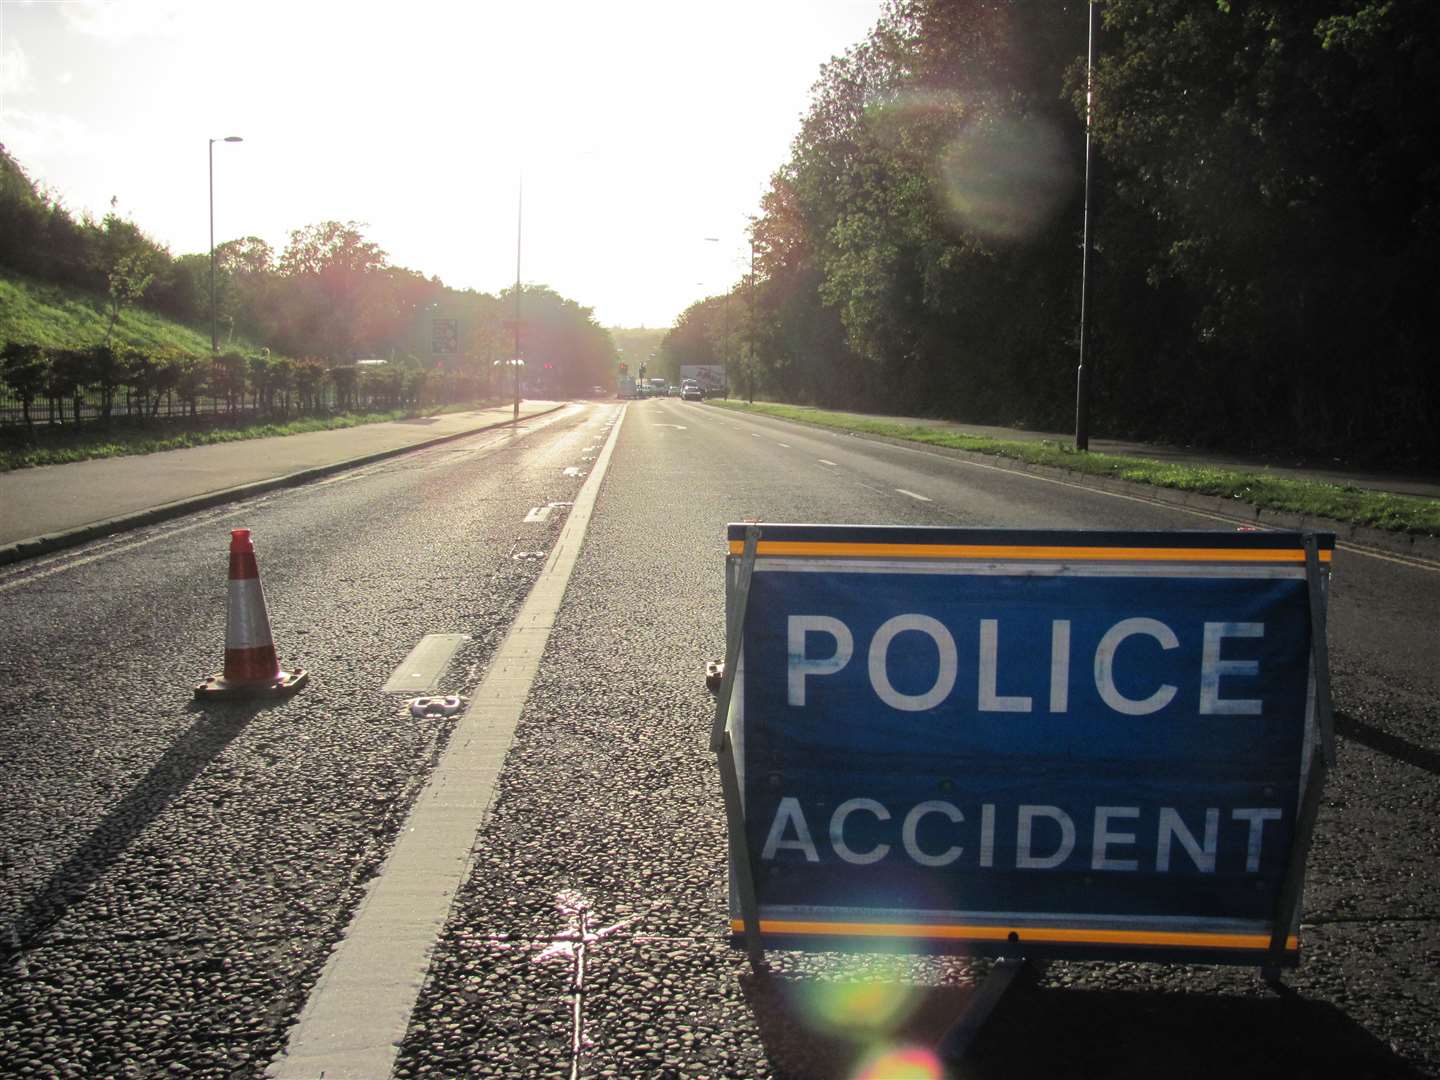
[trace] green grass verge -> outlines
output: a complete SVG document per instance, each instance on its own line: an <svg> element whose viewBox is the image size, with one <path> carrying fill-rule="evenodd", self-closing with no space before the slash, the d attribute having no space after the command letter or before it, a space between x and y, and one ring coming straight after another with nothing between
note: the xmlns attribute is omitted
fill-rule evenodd
<svg viewBox="0 0 1440 1080"><path fill-rule="evenodd" d="M1052 441L1011 441L877 419L860 414L832 412L778 404L711 401L713 405L826 427L880 435L1060 468L1080 474L1124 480L1158 487L1215 496L1266 510L1310 516L1411 535L1440 536L1440 500L1429 499L1255 473L1200 466L1188 466L1114 454L1080 453Z"/></svg>
<svg viewBox="0 0 1440 1080"><path fill-rule="evenodd" d="M148 426L118 421L106 432L93 423L52 433L42 426L37 428L37 444L25 445L26 431L22 428L7 430L0 451L0 472L26 467L111 457L146 454L188 447L354 427L365 424L399 420L481 408L494 402L478 402L443 406L421 410L399 410L304 418L287 421L229 425L221 418L204 418L194 421L151 422Z"/></svg>
<svg viewBox="0 0 1440 1080"><path fill-rule="evenodd" d="M54 348L79 348L102 343L109 322L108 297L38 282L0 270L0 344L10 341L31 343ZM114 341L141 347L172 349L199 355L210 354L209 329L201 330L177 323L138 307L124 308L114 330ZM254 352L257 346L247 340L238 339L223 346Z"/></svg>

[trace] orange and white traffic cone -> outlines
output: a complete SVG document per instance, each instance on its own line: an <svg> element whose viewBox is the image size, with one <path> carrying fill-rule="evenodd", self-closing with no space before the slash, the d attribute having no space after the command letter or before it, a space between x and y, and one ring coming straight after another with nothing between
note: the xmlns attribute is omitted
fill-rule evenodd
<svg viewBox="0 0 1440 1080"><path fill-rule="evenodd" d="M234 529L231 534L224 672L209 677L195 688L196 697L281 697L296 693L308 680L308 673L303 669L287 672L281 670L273 640L253 546L248 529Z"/></svg>

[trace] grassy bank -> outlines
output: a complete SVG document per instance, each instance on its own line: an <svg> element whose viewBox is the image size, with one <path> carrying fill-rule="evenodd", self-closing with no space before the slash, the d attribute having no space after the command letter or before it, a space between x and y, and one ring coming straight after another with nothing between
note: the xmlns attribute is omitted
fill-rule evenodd
<svg viewBox="0 0 1440 1080"><path fill-rule="evenodd" d="M58 348L81 348L103 342L109 321L109 298L38 282L0 270L0 342L17 341ZM210 333L177 323L133 305L123 309L112 336L115 342L157 349L173 349L188 353L208 355L210 351ZM238 340L221 346L253 351L256 347L250 341Z"/></svg>
<svg viewBox="0 0 1440 1080"><path fill-rule="evenodd" d="M196 420L174 420L143 425L117 422L105 431L98 424L70 425L57 431L37 426L37 442L28 444L24 428L6 430L0 445L0 472L26 467L109 457L144 454L195 446L353 427L365 424L406 419L485 407L493 402L476 402L417 410L399 410L371 413L352 413L279 421L227 424L223 417L203 417Z"/></svg>
<svg viewBox="0 0 1440 1080"><path fill-rule="evenodd" d="M1010 441L844 413L765 403L751 405L729 401L711 404L740 411L753 412L830 428L880 435L1068 470L1079 474L1123 480L1164 488L1215 496L1270 511L1312 516L1411 535L1440 536L1440 501L1248 472L1162 462L1114 454L1080 453L1051 441Z"/></svg>

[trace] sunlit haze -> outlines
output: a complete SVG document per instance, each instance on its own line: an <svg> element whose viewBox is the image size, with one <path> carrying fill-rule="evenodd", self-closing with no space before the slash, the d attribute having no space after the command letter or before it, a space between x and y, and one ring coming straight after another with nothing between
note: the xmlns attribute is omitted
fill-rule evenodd
<svg viewBox="0 0 1440 1080"><path fill-rule="evenodd" d="M701 5L661 0L484 2L190 2L0 0L0 139L18 161L73 212L102 216L112 204L175 255L208 250L207 139L239 135L245 142L214 146L215 242L256 234L281 252L291 230L329 219L360 222L393 263L438 277L452 287L498 292L515 278L517 195L523 174L523 280L552 286L611 326L667 326L688 304L737 280L749 255L744 232L773 171L783 164L822 63L862 40L882 11L883 0L743 0Z"/></svg>

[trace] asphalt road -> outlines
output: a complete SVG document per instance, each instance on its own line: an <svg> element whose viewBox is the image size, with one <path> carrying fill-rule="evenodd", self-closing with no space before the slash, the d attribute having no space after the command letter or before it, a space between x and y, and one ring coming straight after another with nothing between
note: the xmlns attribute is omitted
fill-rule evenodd
<svg viewBox="0 0 1440 1080"><path fill-rule="evenodd" d="M467 633L445 690L475 687L562 524L565 506L527 525L529 509L574 501L604 422L625 411L611 462L466 882L457 896L395 1064L395 1076L852 1077L887 1046L934 1044L968 991L976 965L959 959L775 953L775 977L759 981L725 941L724 817L708 732L714 705L702 682L704 660L722 655L724 524L740 520L1133 528L1211 528L1220 523L1150 501L672 400L577 406L510 433L491 433L11 569L0 578L4 668L0 700L0 925L12 927L0 974L0 1062L14 1075L258 1076L275 1057L454 726L451 720L413 718L378 687L424 633ZM1440 1076L1440 938L1436 894L1440 571L1424 562L1339 552L1331 605L1332 663L1341 742L1311 860L1301 967L1276 994L1249 969L1131 964L1058 964L1008 995L958 1076ZM315 684L287 705L263 709L196 707L189 687L219 664L226 533L238 525L253 529L281 658L313 669Z"/></svg>

